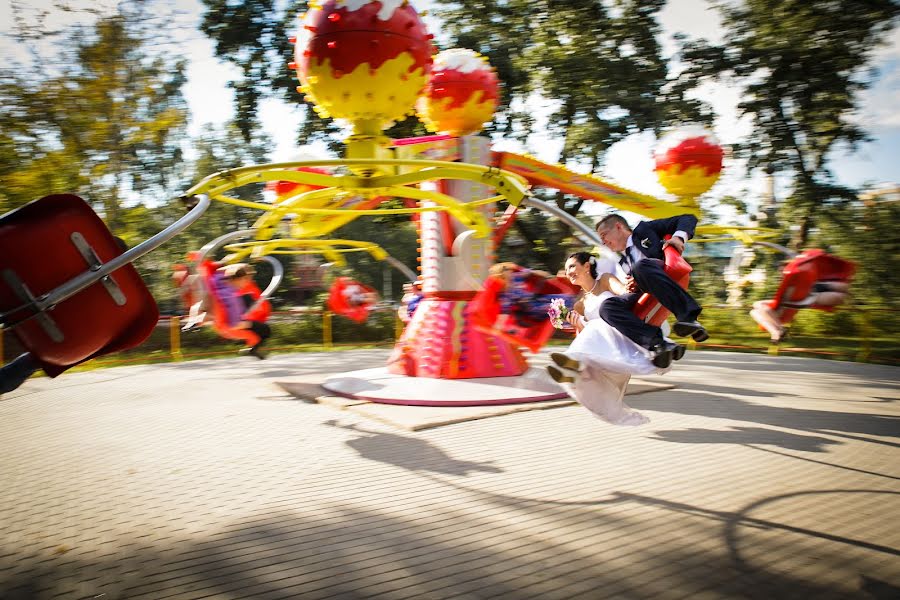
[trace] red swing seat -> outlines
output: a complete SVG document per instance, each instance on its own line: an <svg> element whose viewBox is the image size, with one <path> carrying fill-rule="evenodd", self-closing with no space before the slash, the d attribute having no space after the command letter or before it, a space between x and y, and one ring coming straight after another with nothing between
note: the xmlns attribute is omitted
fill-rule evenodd
<svg viewBox="0 0 900 600"><path fill-rule="evenodd" d="M657 299L648 293L644 293L638 300L631 311L646 323L659 327L667 319L671 312L659 303ZM671 246L664 247L665 260L665 273L684 289L687 289L690 279L692 268L678 251Z"/></svg>
<svg viewBox="0 0 900 600"><path fill-rule="evenodd" d="M493 333L516 345L527 347L533 353L539 352L542 347L547 344L556 330L548 318L543 320L539 324L526 327L517 323L513 315L503 314L495 325ZM575 295L576 289L564 278L542 280L541 289L535 293L552 295L559 294L566 294Z"/></svg>
<svg viewBox="0 0 900 600"><path fill-rule="evenodd" d="M491 284L491 277L485 283L485 288L476 298L477 307L470 313L476 316L476 328L486 333L497 335L518 346L524 346L536 354L555 332L549 318L539 325L527 328L518 325L512 315L499 315L499 302L496 297L500 290ZM652 295L645 293L638 300L632 310L636 315L647 323L660 327L671 313ZM693 267L672 247L666 247L664 251L665 255L665 272L683 288L687 289ZM542 293L575 293L570 284L565 279L547 281L550 288Z"/></svg>
<svg viewBox="0 0 900 600"><path fill-rule="evenodd" d="M157 305L134 267L128 263L106 277L43 311L37 310L34 301L89 270L95 269L123 253L122 248L103 222L85 201L73 194L58 194L42 198L0 217L0 314L26 350L30 352L48 376L54 377L73 366L92 358L136 346L145 340L156 326L159 316Z"/></svg>
<svg viewBox="0 0 900 600"><path fill-rule="evenodd" d="M365 302L358 304L351 304L346 293L351 286L358 286L359 292L376 296L377 292L371 287L354 280L347 277L338 277L332 285L326 300L327 307L333 312L340 315L348 318L358 323L364 323L368 318L370 310L374 303L372 302Z"/></svg>
<svg viewBox="0 0 900 600"><path fill-rule="evenodd" d="M833 312L834 306L819 306L809 302L813 287L817 282L828 281L847 283L851 281L856 269L855 263L830 255L819 249L810 249L799 254L787 263L783 270L783 278L774 298L769 303L770 308L777 312L780 323L786 324L793 320L798 310L802 308L809 308Z"/></svg>
<svg viewBox="0 0 900 600"><path fill-rule="evenodd" d="M501 338L513 345L527 348L533 353L537 353L549 340L553 335L555 330L549 319L542 320L539 324L528 326L518 323L514 315L500 313L500 302L498 296L503 291L504 283L500 278L491 276L485 280L483 289L476 296L467 309L474 322L474 327L481 332ZM535 294L544 295L570 294L574 296L577 290L564 278L546 279L536 276L530 283L539 287L532 290Z"/></svg>

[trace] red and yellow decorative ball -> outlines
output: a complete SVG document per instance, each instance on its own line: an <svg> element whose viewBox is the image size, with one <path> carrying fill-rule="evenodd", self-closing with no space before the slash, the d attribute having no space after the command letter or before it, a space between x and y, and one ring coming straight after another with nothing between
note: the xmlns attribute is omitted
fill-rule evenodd
<svg viewBox="0 0 900 600"><path fill-rule="evenodd" d="M298 88L320 116L344 119L352 121L375 120L385 125L413 113L415 101L425 85L431 68L433 49L431 38L416 11L406 0L327 0L323 2L312 2L308 11L302 16L301 31L295 46L295 62L290 65L296 69L302 85Z"/></svg>
<svg viewBox="0 0 900 600"><path fill-rule="evenodd" d="M492 118L499 102L499 85L496 73L483 56L471 50L463 49L451 49L438 54L435 58L430 79L417 105L419 117L430 131L443 132L459 136L477 132Z"/></svg>
<svg viewBox="0 0 900 600"><path fill-rule="evenodd" d="M687 126L671 132L662 137L655 151L655 170L659 180L665 189L676 196L691 198L698 196L711 188L718 179L721 173L724 153L723 149L714 136L700 126Z"/></svg>

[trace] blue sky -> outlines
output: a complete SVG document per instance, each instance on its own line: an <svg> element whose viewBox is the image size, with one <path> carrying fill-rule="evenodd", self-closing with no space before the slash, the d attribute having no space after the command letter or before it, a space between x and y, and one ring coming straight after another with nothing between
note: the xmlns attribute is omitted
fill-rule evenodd
<svg viewBox="0 0 900 600"><path fill-rule="evenodd" d="M877 51L874 65L879 71L879 77L863 98L861 112L856 117L873 137L871 142L863 145L856 154L836 156L831 165L838 180L850 185L874 184L880 186L896 186L900 180L900 112L895 107L900 106L900 31L894 30L889 45ZM222 123L233 115L233 96L226 86L228 79L237 76L236 69L213 58L212 43L195 29L203 9L199 0L178 0L179 15L173 26L179 26L183 52L190 60L185 94L191 111L191 133L197 133L205 123ZM650 134L634 135L610 149L601 175L637 191L663 197L667 196L653 173L652 150L656 139ZM674 52L673 33L682 32L694 38L703 37L715 42L721 39L717 14L708 9L707 0L671 0L659 17L664 30L662 42L668 54ZM324 155L324 147L298 148L293 140L301 117L297 105L275 100L265 100L261 107L262 124L274 143L271 157L273 161L290 160L300 152ZM719 116L715 128L716 134L725 145L739 140L748 130L747 120L738 118L735 112L738 96L733 89L719 85L706 87L697 96L712 103ZM765 184L761 177L748 175L736 161L726 161L723 177L707 195L713 199L729 194L753 197L763 191ZM513 151L528 151L549 163L558 157L561 141L536 135L526 148L508 140L495 139L495 148ZM0 30L9 26L12 0L0 0ZM116 5L114 0L71 0L70 5ZM50 8L52 0L26 0L21 3L33 9ZM440 38L440 24L429 15L426 20L433 32ZM412 0L419 10L430 10L433 3L429 0ZM539 114L547 111L540 99L534 99L531 106ZM69 12L63 19L72 19ZM15 52L15 47L4 50Z"/></svg>

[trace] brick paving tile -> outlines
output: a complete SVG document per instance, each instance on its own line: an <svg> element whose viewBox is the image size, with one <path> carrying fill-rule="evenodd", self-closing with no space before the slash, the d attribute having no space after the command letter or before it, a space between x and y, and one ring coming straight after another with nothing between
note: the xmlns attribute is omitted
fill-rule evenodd
<svg viewBox="0 0 900 600"><path fill-rule="evenodd" d="M388 351L374 350L307 355L276 355L263 362L240 359L128 367L31 380L0 400L0 474L0 598L7 600L309 598L450 599L691 598L894 598L900 596L900 509L900 368L802 359L692 351L670 374L646 380L677 387L628 397L629 404L652 418L647 426L621 429L601 422L577 405L514 413L414 432L395 428L347 411L342 404L314 404L286 394L279 383L308 384L324 374L383 365ZM548 351L529 359L535 367L547 364Z"/></svg>

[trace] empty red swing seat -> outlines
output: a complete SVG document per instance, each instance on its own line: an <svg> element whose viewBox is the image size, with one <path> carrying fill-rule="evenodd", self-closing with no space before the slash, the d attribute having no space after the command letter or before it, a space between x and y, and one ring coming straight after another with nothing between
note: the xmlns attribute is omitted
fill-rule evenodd
<svg viewBox="0 0 900 600"><path fill-rule="evenodd" d="M338 277L332 285L326 300L327 307L336 314L346 317L359 323L364 323L368 318L370 310L374 305L377 294L373 288L346 277Z"/></svg>
<svg viewBox="0 0 900 600"><path fill-rule="evenodd" d="M58 194L42 198L0 217L0 311L4 325L11 327L24 348L30 352L49 376L54 377L75 365L95 357L133 347L147 338L158 322L159 313L155 301L132 264L127 264L95 283L43 311L39 311L33 302L89 270L93 270L123 253L123 249L101 220L84 200L72 194Z"/></svg>

